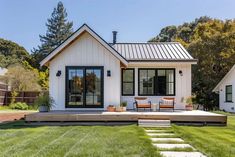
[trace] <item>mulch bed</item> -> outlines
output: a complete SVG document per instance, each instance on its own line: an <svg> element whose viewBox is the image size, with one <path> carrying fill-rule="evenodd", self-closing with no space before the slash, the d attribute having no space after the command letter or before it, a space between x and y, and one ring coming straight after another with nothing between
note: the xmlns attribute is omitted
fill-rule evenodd
<svg viewBox="0 0 235 157"><path fill-rule="evenodd" d="M23 117L27 114L30 114L30 112L11 112L13 113L7 112L9 113L0 113L0 123L3 122L7 122L17 120L21 120L19 119L25 118Z"/></svg>

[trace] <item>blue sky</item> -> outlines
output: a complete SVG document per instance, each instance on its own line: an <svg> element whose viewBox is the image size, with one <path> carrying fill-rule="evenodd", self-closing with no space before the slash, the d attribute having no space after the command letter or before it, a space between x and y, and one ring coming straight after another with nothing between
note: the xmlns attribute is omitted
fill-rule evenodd
<svg viewBox="0 0 235 157"><path fill-rule="evenodd" d="M164 26L171 25L177 25L194 20L195 18L206 15L214 18L225 19L230 19L235 18L235 12L234 8L235 4L235 0L174 0L96 0L62 0L68 13L68 19L74 23L74 30L75 30L84 23L86 23L108 42L112 42L112 31L117 29L118 33L117 42L145 42L159 33ZM57 0L0 0L0 38L11 40L25 47L29 51L40 43L39 38L39 34L45 34L46 30L45 24L51 13L58 2Z"/></svg>

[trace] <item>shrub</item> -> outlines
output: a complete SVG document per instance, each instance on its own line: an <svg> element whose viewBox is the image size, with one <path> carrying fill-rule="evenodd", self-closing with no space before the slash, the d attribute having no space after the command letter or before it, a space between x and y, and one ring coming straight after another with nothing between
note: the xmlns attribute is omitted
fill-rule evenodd
<svg viewBox="0 0 235 157"><path fill-rule="evenodd" d="M123 102L119 105L122 107L127 107L127 102Z"/></svg>
<svg viewBox="0 0 235 157"><path fill-rule="evenodd" d="M34 104L34 105L38 107L43 106L47 106L50 110L54 104L55 103L53 98L50 96L48 92L44 92L40 94L36 100Z"/></svg>
<svg viewBox="0 0 235 157"><path fill-rule="evenodd" d="M9 104L11 105L9 106L11 109L24 110L28 110L29 108L29 106L25 103L18 102L16 103Z"/></svg>

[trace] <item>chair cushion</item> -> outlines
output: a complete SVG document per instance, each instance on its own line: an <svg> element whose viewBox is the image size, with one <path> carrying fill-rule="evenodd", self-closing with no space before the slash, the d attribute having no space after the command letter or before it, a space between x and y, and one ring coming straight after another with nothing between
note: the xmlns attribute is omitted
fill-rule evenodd
<svg viewBox="0 0 235 157"><path fill-rule="evenodd" d="M140 108L151 108L151 105L149 104L138 104L137 107Z"/></svg>
<svg viewBox="0 0 235 157"><path fill-rule="evenodd" d="M160 105L160 108L173 108L173 105Z"/></svg>

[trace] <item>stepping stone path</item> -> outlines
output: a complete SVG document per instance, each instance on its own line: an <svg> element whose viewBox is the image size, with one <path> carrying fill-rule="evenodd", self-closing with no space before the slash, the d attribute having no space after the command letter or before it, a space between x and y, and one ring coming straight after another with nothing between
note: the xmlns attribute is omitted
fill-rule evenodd
<svg viewBox="0 0 235 157"><path fill-rule="evenodd" d="M166 130L166 125L163 126L165 127L157 127L161 129L153 128L155 129L145 129L147 135L151 137L150 138L152 141L154 146L158 148L160 150L160 154L164 157L206 157L206 156L196 150L195 148L188 144L184 143L184 140L180 138L175 138L176 135L170 130ZM170 125L169 127L171 127Z"/></svg>

